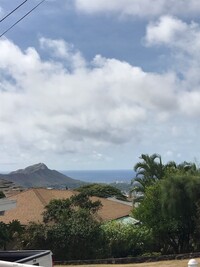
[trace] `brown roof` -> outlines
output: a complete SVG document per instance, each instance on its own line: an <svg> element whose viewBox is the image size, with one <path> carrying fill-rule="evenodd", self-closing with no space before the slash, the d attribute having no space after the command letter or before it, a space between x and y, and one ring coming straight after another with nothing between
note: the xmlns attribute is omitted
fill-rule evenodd
<svg viewBox="0 0 200 267"><path fill-rule="evenodd" d="M17 202L16 208L6 211L5 211L4 215L0 215L0 220L4 222L4 223L8 223L13 220L19 220L22 224L26 225L30 222L42 222L42 214L44 210L44 207L48 204L50 200L55 199L66 199L77 193L75 191L65 190L46 189L42 188L38 188L36 189L30 189L9 197L8 199L16 200ZM100 217L101 217L103 221L112 220L127 216L130 214L132 207L124 203L120 203L112 200L102 198L92 197L92 200L100 200L103 206L98 213Z"/></svg>

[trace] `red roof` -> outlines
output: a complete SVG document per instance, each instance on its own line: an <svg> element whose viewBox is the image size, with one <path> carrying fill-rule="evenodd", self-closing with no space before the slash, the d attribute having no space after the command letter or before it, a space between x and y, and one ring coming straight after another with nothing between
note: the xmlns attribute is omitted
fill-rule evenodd
<svg viewBox="0 0 200 267"><path fill-rule="evenodd" d="M22 224L26 225L30 222L42 222L42 218L43 218L42 214L46 205L53 199L64 199L69 198L73 195L78 193L77 192L68 190L60 190L50 189L38 188L36 189L30 189L9 197L8 199L16 200L17 202L16 208L6 211L5 211L4 215L1 215L0 218L2 222L8 223L13 220L19 220ZM103 206L98 212L98 214L103 221L113 220L116 219L127 216L131 213L132 207L124 203L102 198L92 197L91 199L95 201L100 200Z"/></svg>

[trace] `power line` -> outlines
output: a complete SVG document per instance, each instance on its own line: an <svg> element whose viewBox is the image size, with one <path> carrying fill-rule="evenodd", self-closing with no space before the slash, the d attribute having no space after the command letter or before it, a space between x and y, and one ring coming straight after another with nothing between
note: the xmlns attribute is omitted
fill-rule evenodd
<svg viewBox="0 0 200 267"><path fill-rule="evenodd" d="M18 9L28 1L29 0L26 0L24 1L9 13L3 17L0 21L0 23L3 21Z"/></svg>
<svg viewBox="0 0 200 267"><path fill-rule="evenodd" d="M1 34L0 33L0 38L4 35L9 31L21 21L32 12L39 6L44 2L47 0L43 0L40 2L28 12L18 20L5 31Z"/></svg>

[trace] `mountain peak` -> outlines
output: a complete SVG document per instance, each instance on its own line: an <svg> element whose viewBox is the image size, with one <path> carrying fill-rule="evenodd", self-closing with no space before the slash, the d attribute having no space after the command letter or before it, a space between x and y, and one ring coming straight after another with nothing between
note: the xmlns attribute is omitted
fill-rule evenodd
<svg viewBox="0 0 200 267"><path fill-rule="evenodd" d="M11 174L28 174L36 172L42 170L46 170L49 168L43 163L39 163L37 164L36 164L29 166L24 169L20 169L10 173Z"/></svg>
<svg viewBox="0 0 200 267"><path fill-rule="evenodd" d="M27 168L17 170L5 175L0 175L1 178L4 179L8 180L27 188L34 187L47 187L62 188L66 188L66 186L69 188L73 188L78 187L83 184L84 184L84 182L71 178L55 170L52 170L47 167L44 163L38 163L31 166L25 167Z"/></svg>

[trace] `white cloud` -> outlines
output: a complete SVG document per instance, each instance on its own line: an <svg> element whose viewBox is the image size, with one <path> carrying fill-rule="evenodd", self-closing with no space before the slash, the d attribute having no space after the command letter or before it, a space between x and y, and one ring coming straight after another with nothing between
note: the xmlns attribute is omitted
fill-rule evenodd
<svg viewBox="0 0 200 267"><path fill-rule="evenodd" d="M199 75L200 67L200 53L199 55L200 47L200 25L194 22L188 23L174 17L168 16L162 16L158 21L152 22L148 25L145 38L147 46L163 45L167 47L171 50L171 56L172 60L171 64L173 69L177 72L177 76L181 74L179 90L179 94L178 103L180 111L184 114L190 116L199 116L200 112L200 79Z"/></svg>
<svg viewBox="0 0 200 267"><path fill-rule="evenodd" d="M49 52L50 50L54 56L61 59L69 61L70 67L75 68L84 67L86 63L83 57L79 51L75 51L74 46L71 44L66 43L64 40L54 40L42 37L41 39L40 37L40 44L41 48L45 50L46 48Z"/></svg>
<svg viewBox="0 0 200 267"><path fill-rule="evenodd" d="M163 112L170 116L176 111L177 101L175 93L176 89L176 79L172 73L160 75L153 73L146 73L141 69L115 59L109 59L98 56L90 63L78 64L76 55L81 53L68 49L68 44L61 40L57 41L43 38L40 42L47 52L53 53L58 59L53 58L48 61L42 60L36 49L29 47L25 52L9 40L0 40L0 74L1 78L0 87L0 123L1 153L13 154L13 151L18 151L22 158L33 157L41 153L52 154L69 154L83 151L86 153L99 147L127 143L132 139L137 141L140 127L149 119L149 115L154 114L154 120L159 120L159 114ZM73 66L73 73L67 69L68 64ZM81 55L81 61L85 62ZM98 151L98 155L103 154Z"/></svg>
<svg viewBox="0 0 200 267"><path fill-rule="evenodd" d="M89 13L103 13L108 12L117 13L121 15L126 15L142 17L151 16L159 16L164 14L181 15L185 15L187 16L191 14L196 15L200 13L200 2L197 0L192 0L188 1L182 0L177 1L175 0L157 0L151 1L153 0L111 0L107 1L105 0L97 0L93 1L89 0L76 0L75 3L77 9L84 12Z"/></svg>
<svg viewBox="0 0 200 267"><path fill-rule="evenodd" d="M195 56L195 57L199 54L198 52L200 48L200 28L199 24L192 22L188 24L185 22L177 18L169 16L162 16L158 21L149 23L147 27L146 36L146 41L147 45L165 45L173 49L178 49L182 52L186 53L191 56Z"/></svg>
<svg viewBox="0 0 200 267"><path fill-rule="evenodd" d="M36 48L30 47L24 51L7 39L0 40L0 132L1 144L0 151L4 156L5 163L9 160L15 162L19 159L25 162L30 158L34 161L38 161L38 154L41 160L49 158L54 162L59 154L64 161L66 154L70 156L75 163L78 159L71 155L82 155L84 162L104 161L108 162L116 156L115 152L109 153L103 148L116 147L123 156L123 147L131 144L134 148L139 146L144 151L148 146L151 152L173 151L173 155L183 154L184 150L191 146L194 135L191 131L191 122L196 119L200 112L199 64L197 50L199 38L199 24L187 24L173 17L164 17L148 26L146 38L148 45L165 45L170 47L172 53L178 49L183 59L190 65L190 71L185 71L185 65L178 70L174 68L166 73L145 72L140 68L119 60L106 58L98 55L90 62L86 61L80 52L71 45L62 40L40 39L41 48L49 55L49 60L43 60ZM190 37L195 36L192 51L187 46L188 42L185 33ZM195 133L200 133L200 128L196 127ZM166 157L170 157L171 154L167 152ZM165 28L165 34L160 34ZM179 78L179 71L183 76Z"/></svg>
<svg viewBox="0 0 200 267"><path fill-rule="evenodd" d="M146 41L148 45L153 45L158 44L163 45L161 44L168 45L173 45L179 38L182 33L183 36L188 29L188 25L184 22L178 19L174 18L170 16L162 16L158 21L150 23L147 28L146 37ZM182 38L180 38L181 40L182 42Z"/></svg>
<svg viewBox="0 0 200 267"><path fill-rule="evenodd" d="M199 117L200 115L200 88L198 91L194 91L184 92L181 98L179 99L180 103L181 111L185 114L194 117Z"/></svg>

